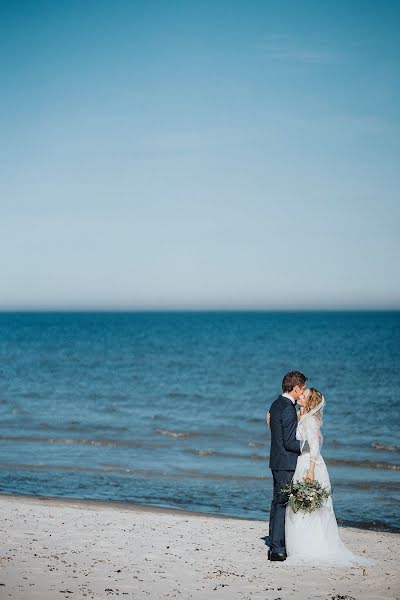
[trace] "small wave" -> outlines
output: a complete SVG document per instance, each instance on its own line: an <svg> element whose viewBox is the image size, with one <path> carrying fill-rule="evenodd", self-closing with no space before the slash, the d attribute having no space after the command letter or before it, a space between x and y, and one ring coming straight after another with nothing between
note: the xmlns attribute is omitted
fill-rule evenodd
<svg viewBox="0 0 400 600"><path fill-rule="evenodd" d="M380 450L394 452L400 452L400 446L392 445L385 444L377 442L373 442L375 443L371 443L371 447L377 450Z"/></svg>
<svg viewBox="0 0 400 600"><path fill-rule="evenodd" d="M100 463L96 463L100 466L103 466L117 468L127 468L127 465L123 465L115 463L102 462L98 462Z"/></svg>
<svg viewBox="0 0 400 600"><path fill-rule="evenodd" d="M195 478L207 479L226 480L238 480L236 481L246 480L244 481L250 480L257 481L270 479L270 477L264 476L252 476L235 474L219 473L206 472L194 470L186 469L179 469L179 473L171 476L178 475L182 477Z"/></svg>
<svg viewBox="0 0 400 600"><path fill-rule="evenodd" d="M392 470L396 471L400 470L400 464L362 460L328 459L325 462L329 465L355 467L375 469ZM185 451L197 456L214 457L219 457L223 458L265 461L269 460L269 456L253 453L249 454L235 453L231 453L209 449L202 450L190 448L189 449L185 449Z"/></svg>
<svg viewBox="0 0 400 600"><path fill-rule="evenodd" d="M178 431L165 428L157 427L153 431L162 435L171 437L177 439L183 439L196 437L197 438L211 438L220 440L225 438L232 439L232 437L237 437L232 430L232 428L227 426L227 427L211 430L202 430L182 431Z"/></svg>
<svg viewBox="0 0 400 600"><path fill-rule="evenodd" d="M367 443L351 442L346 442L340 441L336 439L331 439L326 442L326 446L333 448L358 448L356 449L365 448L372 448L376 450L384 451L389 452L400 452L400 447L393 444L386 444L378 442Z"/></svg>
<svg viewBox="0 0 400 600"><path fill-rule="evenodd" d="M259 460L266 461L266 456L261 455L252 453L252 454L231 453L209 449L204 450L194 449L189 448L184 451L197 456L209 456L227 458L237 459L254 460Z"/></svg>
<svg viewBox="0 0 400 600"><path fill-rule="evenodd" d="M31 470L50 471L65 471L88 472L113 473L139 475L153 477L169 475L171 477L177 476L174 474L168 474L158 471L151 471L139 469L121 468L109 467L111 468L101 468L84 466L82 467L74 465L53 465L40 463L38 464L28 464L4 463L0 465L1 469Z"/></svg>
<svg viewBox="0 0 400 600"><path fill-rule="evenodd" d="M83 445L118 448L119 447L127 447L131 448L146 447L150 445L138 440L126 440L107 438L63 438L39 436L0 436L0 441L32 442L66 445ZM165 444L151 444L151 448L159 448L166 447Z"/></svg>
<svg viewBox="0 0 400 600"><path fill-rule="evenodd" d="M339 487L344 488L353 488L361 490L367 490L378 489L388 491L400 491L400 482L392 481L353 481L333 480L333 488Z"/></svg>
<svg viewBox="0 0 400 600"><path fill-rule="evenodd" d="M347 520L338 518L338 524L342 526L368 530L380 532L400 533L400 527L392 526L383 521L361 521Z"/></svg>
<svg viewBox="0 0 400 600"><path fill-rule="evenodd" d="M327 459L326 463L330 465L342 466L357 467L375 469L393 470L396 471L400 470L400 464L384 462L378 462L367 460L356 460L334 459Z"/></svg>
<svg viewBox="0 0 400 600"><path fill-rule="evenodd" d="M200 456L214 456L220 454L220 455L225 453L219 453L213 450L201 450L187 449L186 452L192 453L192 454Z"/></svg>
<svg viewBox="0 0 400 600"><path fill-rule="evenodd" d="M258 448L265 447L266 444L263 442L259 442L252 440L251 439L248 443L249 448L250 447L253 447Z"/></svg>
<svg viewBox="0 0 400 600"><path fill-rule="evenodd" d="M162 428L155 428L154 431L162 435L171 437L179 439L188 438L189 438L195 435L195 433L193 432L180 432Z"/></svg>
<svg viewBox="0 0 400 600"><path fill-rule="evenodd" d="M42 422L36 427L39 429L58 431L85 432L98 431L108 430L106 431L128 431L128 427L124 426L117 426L102 424L90 424L86 425L82 424L78 421L70 421L64 425L56 424L50 424L46 422Z"/></svg>
<svg viewBox="0 0 400 600"><path fill-rule="evenodd" d="M217 457L233 459L238 459L264 461L268 461L270 456L253 453L249 454L237 453L231 453L209 449L197 449L189 448L184 451L197 456L213 457ZM384 462L378 462L366 460L326 459L326 463L329 465L354 467L374 469L392 470L396 471L400 470L400 464Z"/></svg>
<svg viewBox="0 0 400 600"><path fill-rule="evenodd" d="M137 475L145 477L157 477L177 479L198 479L235 480L251 480L256 481L269 479L265 476L250 476L230 474L214 473L210 473L192 470L181 469L173 472L151 470L124 468L103 468L69 465L32 464L0 463L0 469L52 471L65 471L88 472L106 473L128 475Z"/></svg>
<svg viewBox="0 0 400 600"><path fill-rule="evenodd" d="M204 397L197 393L188 394L183 392L174 391L171 391L166 394L167 397L172 398L185 398L196 399L198 400L203 398Z"/></svg>

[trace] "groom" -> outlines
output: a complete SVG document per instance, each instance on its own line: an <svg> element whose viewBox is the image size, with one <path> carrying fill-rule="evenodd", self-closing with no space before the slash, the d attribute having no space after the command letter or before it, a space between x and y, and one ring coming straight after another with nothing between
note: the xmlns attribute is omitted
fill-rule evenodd
<svg viewBox="0 0 400 600"><path fill-rule="evenodd" d="M293 477L300 449L300 443L296 438L297 418L295 406L296 402L303 392L307 378L301 373L297 371L286 373L281 384L283 392L272 404L270 410L271 445L269 466L273 476L273 497L271 505L269 528L269 544L268 559L272 561L284 561L286 557L285 536L285 514L286 508L285 497L280 491Z"/></svg>

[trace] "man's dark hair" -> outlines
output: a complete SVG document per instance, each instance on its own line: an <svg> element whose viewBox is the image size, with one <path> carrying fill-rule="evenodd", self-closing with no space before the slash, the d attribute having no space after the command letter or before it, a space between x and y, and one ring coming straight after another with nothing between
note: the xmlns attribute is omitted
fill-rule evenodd
<svg viewBox="0 0 400 600"><path fill-rule="evenodd" d="M307 380L307 377L299 371L294 371L286 374L282 381L282 387L283 393L289 393L297 386L303 386Z"/></svg>

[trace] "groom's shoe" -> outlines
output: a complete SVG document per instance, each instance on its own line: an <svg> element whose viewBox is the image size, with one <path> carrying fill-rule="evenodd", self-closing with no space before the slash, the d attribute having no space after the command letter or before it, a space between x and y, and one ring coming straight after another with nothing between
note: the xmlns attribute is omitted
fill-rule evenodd
<svg viewBox="0 0 400 600"><path fill-rule="evenodd" d="M268 559L271 561L285 561L286 559L286 555L282 553L273 552L269 550L268 553Z"/></svg>

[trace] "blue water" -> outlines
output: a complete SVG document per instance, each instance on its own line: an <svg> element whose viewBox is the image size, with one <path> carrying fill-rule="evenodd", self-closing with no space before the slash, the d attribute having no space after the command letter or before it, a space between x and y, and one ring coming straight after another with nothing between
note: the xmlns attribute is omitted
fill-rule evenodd
<svg viewBox="0 0 400 600"><path fill-rule="evenodd" d="M50 313L0 313L0 493L10 493L118 500L267 520L271 498L271 475L268 468L269 432L265 423L265 412L280 390L281 377L289 370L299 369L311 379L308 383L322 390L326 399L323 452L333 482L335 511L339 522L364 527L400 530L400 443L398 436L400 421L400 312L144 312Z"/></svg>

